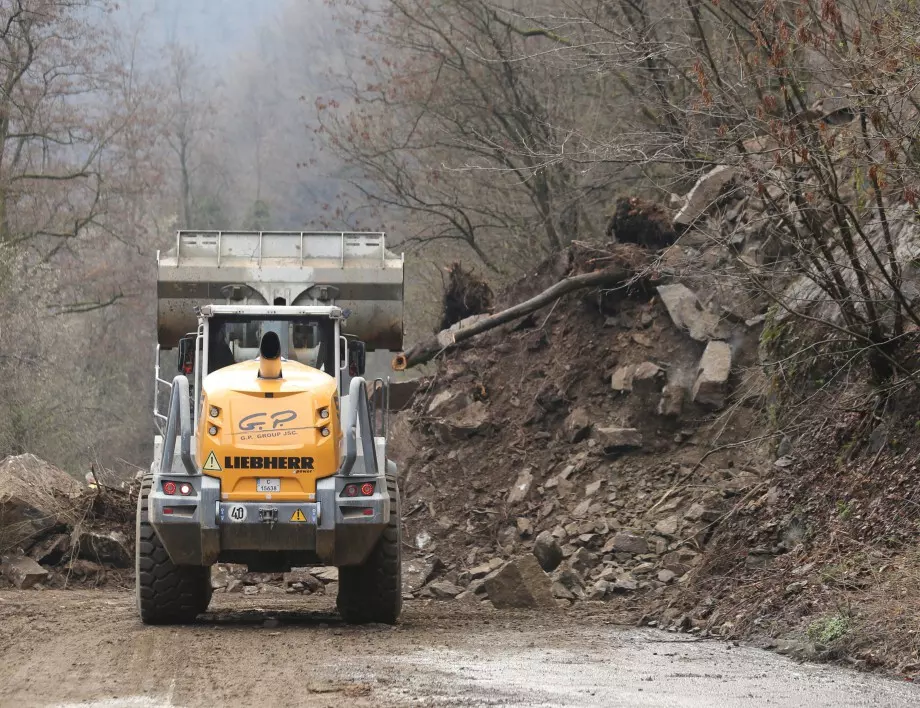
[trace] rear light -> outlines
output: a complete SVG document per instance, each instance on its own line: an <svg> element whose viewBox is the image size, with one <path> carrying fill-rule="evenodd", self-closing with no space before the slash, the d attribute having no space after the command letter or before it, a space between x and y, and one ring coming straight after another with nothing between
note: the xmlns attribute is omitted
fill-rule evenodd
<svg viewBox="0 0 920 708"><path fill-rule="evenodd" d="M329 428L327 427L322 427L320 430L321 434L323 437L327 437L331 434Z"/></svg>
<svg viewBox="0 0 920 708"><path fill-rule="evenodd" d="M214 436L218 434L219 430L217 426L213 425L209 427L208 432L210 435Z"/></svg>
<svg viewBox="0 0 920 708"><path fill-rule="evenodd" d="M363 515L367 516L371 516L374 514L374 510L371 508L367 508L363 510Z"/></svg>
<svg viewBox="0 0 920 708"><path fill-rule="evenodd" d="M192 494L193 490L190 484L184 483L179 486L179 493L184 496L188 496Z"/></svg>
<svg viewBox="0 0 920 708"><path fill-rule="evenodd" d="M177 486L175 482L169 481L163 482L163 492L167 495L175 495L177 490Z"/></svg>
<svg viewBox="0 0 920 708"><path fill-rule="evenodd" d="M366 482L361 484L347 484L340 495L347 497L371 496L375 493L375 482Z"/></svg>
<svg viewBox="0 0 920 708"><path fill-rule="evenodd" d="M329 413L329 409L324 407L324 408L319 409L319 415L321 419L328 419L330 414Z"/></svg>

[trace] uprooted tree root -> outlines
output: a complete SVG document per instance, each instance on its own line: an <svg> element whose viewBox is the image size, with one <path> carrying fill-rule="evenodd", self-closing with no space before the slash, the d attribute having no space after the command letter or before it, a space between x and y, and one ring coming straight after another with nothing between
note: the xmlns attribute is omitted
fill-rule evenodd
<svg viewBox="0 0 920 708"><path fill-rule="evenodd" d="M464 269L458 261L447 268L448 277L443 296L443 314L440 329L447 329L453 325L471 316L489 312L492 307L493 299L493 294L489 285L474 272Z"/></svg>
<svg viewBox="0 0 920 708"><path fill-rule="evenodd" d="M677 237L668 214L659 204L635 197L617 199L614 213L607 227L607 235L621 243L630 243L653 249L660 249L671 245L676 241Z"/></svg>
<svg viewBox="0 0 920 708"><path fill-rule="evenodd" d="M475 336L533 313L551 304L564 295L578 290L590 288L624 288L641 279L649 258L644 250L633 246L616 246L609 250L588 249L582 244L574 244L569 254L570 274L542 292L523 302L486 317L456 331L443 330L436 336L418 343L394 360L394 369L401 370L426 363L438 355Z"/></svg>

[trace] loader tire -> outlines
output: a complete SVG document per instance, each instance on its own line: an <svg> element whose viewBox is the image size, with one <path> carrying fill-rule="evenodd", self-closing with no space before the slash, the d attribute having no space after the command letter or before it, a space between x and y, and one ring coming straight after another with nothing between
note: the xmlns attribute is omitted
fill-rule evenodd
<svg viewBox="0 0 920 708"><path fill-rule="evenodd" d="M206 611L212 595L210 566L178 566L173 563L153 527L148 521L148 499L152 482L151 475L144 475L139 493L136 524L136 595L139 614L143 623L155 625L192 623L198 615Z"/></svg>
<svg viewBox="0 0 920 708"><path fill-rule="evenodd" d="M351 624L379 623L395 624L401 612L402 605L401 554L401 509L399 492L395 476L387 476L387 487L390 499L390 516L388 524L364 565L339 568L339 587L337 599L337 609L344 620Z"/></svg>

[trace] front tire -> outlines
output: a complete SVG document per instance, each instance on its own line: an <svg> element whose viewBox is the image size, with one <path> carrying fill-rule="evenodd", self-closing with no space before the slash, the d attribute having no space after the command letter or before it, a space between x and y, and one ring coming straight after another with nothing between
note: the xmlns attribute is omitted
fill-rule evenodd
<svg viewBox="0 0 920 708"><path fill-rule="evenodd" d="M401 612L402 605L401 556L401 509L399 492L395 476L387 476L387 488L390 500L390 516L388 524L364 565L339 568L339 587L337 599L337 609L345 621L351 624L378 623L395 624Z"/></svg>
<svg viewBox="0 0 920 708"><path fill-rule="evenodd" d="M146 624L189 624L208 608L212 592L209 566L178 566L173 563L155 530L148 520L148 499L152 484L152 475L145 475L142 482L138 500L136 523L136 593L138 610L142 622Z"/></svg>

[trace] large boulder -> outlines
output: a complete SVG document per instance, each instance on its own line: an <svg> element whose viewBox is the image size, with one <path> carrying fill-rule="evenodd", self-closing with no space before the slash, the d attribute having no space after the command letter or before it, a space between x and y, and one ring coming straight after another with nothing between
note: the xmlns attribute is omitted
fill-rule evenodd
<svg viewBox="0 0 920 708"><path fill-rule="evenodd" d="M31 587L42 581L48 576L48 572L32 559L25 556L16 556L14 557L3 557L0 563L0 574L7 578L18 588L23 589Z"/></svg>
<svg viewBox="0 0 920 708"><path fill-rule="evenodd" d="M611 375L611 387L613 391L624 393L632 391L632 383L636 368L634 365L627 365L619 368Z"/></svg>
<svg viewBox="0 0 920 708"><path fill-rule="evenodd" d="M729 329L719 314L709 309L704 309L697 296L694 292L681 283L658 286L657 292L674 324L680 329L687 331L690 337L697 341L704 342L714 339L722 339L729 335Z"/></svg>
<svg viewBox="0 0 920 708"><path fill-rule="evenodd" d="M305 593L322 593L326 590L323 583L311 573L309 568L292 568L292 570L283 574L283 581L286 587L293 587Z"/></svg>
<svg viewBox="0 0 920 708"><path fill-rule="evenodd" d="M39 563L44 563L50 565L55 565L62 561L71 549L71 540L69 534L53 534L31 548L28 554L30 558Z"/></svg>
<svg viewBox="0 0 920 708"><path fill-rule="evenodd" d="M428 414L436 416L442 417L454 414L462 410L472 403L471 399L463 393L453 391L449 390L443 390L435 394L428 403L427 410Z"/></svg>
<svg viewBox="0 0 920 708"><path fill-rule="evenodd" d="M702 215L706 213L718 203L719 199L729 187L736 174L735 168L723 165L718 165L700 178L687 196L684 205L673 220L674 227L681 232L690 226Z"/></svg>
<svg viewBox="0 0 920 708"><path fill-rule="evenodd" d="M75 525L81 516L80 510L84 488L78 481L63 471L30 454L6 457L0 464L0 548L9 549L18 547L27 550L55 528Z"/></svg>
<svg viewBox="0 0 920 708"><path fill-rule="evenodd" d="M566 439L571 443L577 443L585 439L590 433L592 421L585 408L577 407L567 417L563 423L563 429Z"/></svg>
<svg viewBox="0 0 920 708"><path fill-rule="evenodd" d="M522 502L526 499L530 492L533 484L533 474L531 468L525 468L519 473L518 477L510 491L507 500L508 506L513 506Z"/></svg>
<svg viewBox="0 0 920 708"><path fill-rule="evenodd" d="M730 345L726 342L720 341L711 341L707 346L699 364L698 373L692 392L694 402L706 406L717 409L724 406L732 362L732 354Z"/></svg>
<svg viewBox="0 0 920 708"><path fill-rule="evenodd" d="M632 378L631 385L632 391L639 395L648 395L660 392L665 384L666 380L666 372L655 364L647 361L640 364L635 368Z"/></svg>
<svg viewBox="0 0 920 708"><path fill-rule="evenodd" d="M435 556L430 556L426 558L414 558L404 562L402 568L402 578L403 592L408 593L414 593L419 591L430 581L434 578L437 572L442 566L440 559Z"/></svg>
<svg viewBox="0 0 920 708"><path fill-rule="evenodd" d="M626 532L620 532L614 536L612 544L614 551L638 555L643 554L648 552L648 545L645 539L637 535Z"/></svg>
<svg viewBox="0 0 920 708"><path fill-rule="evenodd" d="M555 538L550 531L544 530L536 537L534 545L533 552L543 570L547 572L551 572L557 568L563 559L563 553L561 548Z"/></svg>
<svg viewBox="0 0 920 708"><path fill-rule="evenodd" d="M82 528L78 526L72 534L72 544L78 551L81 558L120 568L128 568L134 565L134 557L127 538L124 534L118 531L99 531Z"/></svg>
<svg viewBox="0 0 920 708"><path fill-rule="evenodd" d="M483 402L476 401L458 411L438 420L433 423L433 430L442 443L455 442L470 438L487 430L490 425L490 420L487 406Z"/></svg>
<svg viewBox="0 0 920 708"><path fill-rule="evenodd" d="M552 580L542 569L534 555L525 555L512 560L492 576L486 578L484 585L488 598L496 608L538 608L551 609L557 606L552 590Z"/></svg>
<svg viewBox="0 0 920 708"><path fill-rule="evenodd" d="M604 427L595 429L595 435L598 441L603 448L605 453L610 454L642 448L642 437L639 430L632 428Z"/></svg>
<svg viewBox="0 0 920 708"><path fill-rule="evenodd" d="M463 590L447 580L433 582L426 588L435 599L444 600L455 599Z"/></svg>

